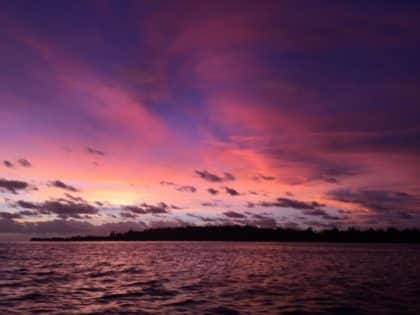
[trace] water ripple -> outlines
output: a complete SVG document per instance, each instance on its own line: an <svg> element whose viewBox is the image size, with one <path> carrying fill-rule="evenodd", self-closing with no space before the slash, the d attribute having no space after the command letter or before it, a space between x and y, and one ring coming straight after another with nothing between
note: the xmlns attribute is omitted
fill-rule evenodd
<svg viewBox="0 0 420 315"><path fill-rule="evenodd" d="M0 314L228 314L420 314L418 299L420 287L420 247L415 245L295 244L161 242L115 243L0 243Z"/></svg>

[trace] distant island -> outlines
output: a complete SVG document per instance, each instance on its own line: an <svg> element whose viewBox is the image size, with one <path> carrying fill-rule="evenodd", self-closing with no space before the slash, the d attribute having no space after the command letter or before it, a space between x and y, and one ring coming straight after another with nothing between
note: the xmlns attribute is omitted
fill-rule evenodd
<svg viewBox="0 0 420 315"><path fill-rule="evenodd" d="M347 243L353 242L362 243L420 243L420 229L411 229L399 230L394 228L382 229L371 229L363 230L352 228L345 230L332 229L316 231L310 228L306 229L268 228L260 228L249 226L235 226L195 226L168 228L159 228L140 231L130 231L123 233L116 233L112 232L109 236L75 236L69 237L37 238L32 238L31 241L130 241L229 241L252 242L324 242Z"/></svg>

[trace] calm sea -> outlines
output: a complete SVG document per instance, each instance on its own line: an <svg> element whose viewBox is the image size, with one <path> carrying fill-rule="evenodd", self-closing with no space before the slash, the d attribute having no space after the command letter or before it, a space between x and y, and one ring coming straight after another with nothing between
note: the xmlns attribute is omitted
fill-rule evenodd
<svg viewBox="0 0 420 315"><path fill-rule="evenodd" d="M106 242L99 243L0 243L0 314L162 314L420 314L420 245L391 245L256 243L144 242Z"/></svg>

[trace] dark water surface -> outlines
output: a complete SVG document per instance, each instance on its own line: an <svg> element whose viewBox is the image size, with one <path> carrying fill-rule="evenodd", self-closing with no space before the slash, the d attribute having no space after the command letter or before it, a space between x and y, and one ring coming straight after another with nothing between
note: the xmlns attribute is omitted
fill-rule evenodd
<svg viewBox="0 0 420 315"><path fill-rule="evenodd" d="M338 314L420 314L420 245L390 245L258 243L141 242L126 243L0 243L0 314L29 314L33 313L74 314Z"/></svg>

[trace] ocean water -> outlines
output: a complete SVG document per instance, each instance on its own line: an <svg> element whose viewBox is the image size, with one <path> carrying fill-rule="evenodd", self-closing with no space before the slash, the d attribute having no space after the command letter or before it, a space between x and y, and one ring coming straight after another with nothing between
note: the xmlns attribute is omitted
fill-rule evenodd
<svg viewBox="0 0 420 315"><path fill-rule="evenodd" d="M0 244L0 314L420 314L420 245L390 245L275 243L147 242L58 243L4 243Z"/></svg>

